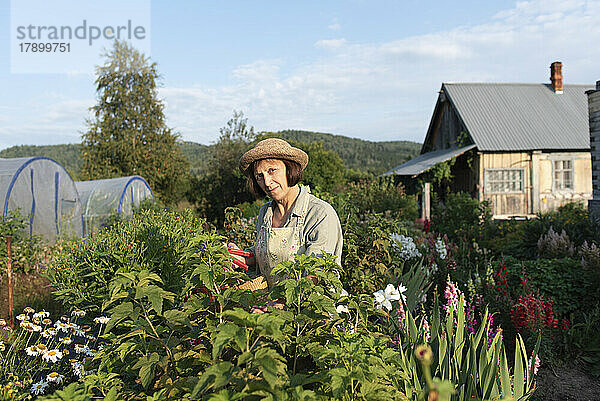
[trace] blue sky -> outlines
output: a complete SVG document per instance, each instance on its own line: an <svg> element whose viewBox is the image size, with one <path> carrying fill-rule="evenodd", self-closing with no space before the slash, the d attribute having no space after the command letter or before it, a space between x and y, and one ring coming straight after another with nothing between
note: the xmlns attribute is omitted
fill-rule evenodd
<svg viewBox="0 0 600 401"><path fill-rule="evenodd" d="M150 55L163 77L159 94L166 106L167 123L186 140L207 144L217 141L219 131L235 110L242 110L257 131L301 129L332 133L371 140L404 140L423 141L441 82L548 82L550 62L563 61L564 83L592 83L600 79L599 25L596 20L600 12L600 1L439 1L225 1L151 1ZM28 74L10 73L11 0L0 0L0 78L0 148L23 144L79 143L89 109L96 101L93 74Z"/></svg>

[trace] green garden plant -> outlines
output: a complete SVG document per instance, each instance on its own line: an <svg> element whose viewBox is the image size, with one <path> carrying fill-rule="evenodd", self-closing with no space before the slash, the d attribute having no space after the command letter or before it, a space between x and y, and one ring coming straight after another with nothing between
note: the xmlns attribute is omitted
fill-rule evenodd
<svg viewBox="0 0 600 401"><path fill-rule="evenodd" d="M47 271L48 278L55 289L54 294L57 300L62 301L66 308L76 307L83 310L99 312L104 301L110 298L109 284L118 272L126 272L147 270L158 274L169 292L179 293L184 285L183 274L185 267L182 260L183 254L196 230L201 230L206 221L196 218L191 211L181 212L145 210L135 215L130 219L119 222L109 230L103 230L84 240L74 241L64 244L65 250Z"/></svg>

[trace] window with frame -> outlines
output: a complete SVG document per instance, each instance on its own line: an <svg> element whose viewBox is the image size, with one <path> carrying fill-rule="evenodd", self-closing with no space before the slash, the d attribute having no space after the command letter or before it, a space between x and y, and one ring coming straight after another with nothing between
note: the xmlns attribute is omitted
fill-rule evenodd
<svg viewBox="0 0 600 401"><path fill-rule="evenodd" d="M573 164L572 160L553 160L554 174L554 186L555 190L568 190L573 189Z"/></svg>
<svg viewBox="0 0 600 401"><path fill-rule="evenodd" d="M524 186L524 169L485 169L485 193L500 193L523 192Z"/></svg>

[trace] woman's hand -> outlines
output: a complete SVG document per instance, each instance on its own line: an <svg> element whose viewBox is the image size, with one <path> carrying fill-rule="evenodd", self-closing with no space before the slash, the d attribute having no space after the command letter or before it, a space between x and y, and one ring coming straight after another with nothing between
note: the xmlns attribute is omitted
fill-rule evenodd
<svg viewBox="0 0 600 401"><path fill-rule="evenodd" d="M249 267L255 265L255 257L249 252L242 251L235 243L227 243L227 247L229 251L230 255L234 261L234 264L243 268L245 267L245 271Z"/></svg>

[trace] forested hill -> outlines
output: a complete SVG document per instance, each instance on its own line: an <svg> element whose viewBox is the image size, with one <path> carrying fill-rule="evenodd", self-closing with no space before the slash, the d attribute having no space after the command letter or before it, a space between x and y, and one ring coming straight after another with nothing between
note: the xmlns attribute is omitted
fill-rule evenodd
<svg viewBox="0 0 600 401"><path fill-rule="evenodd" d="M316 141L322 141L325 148L332 150L340 155L346 167L378 174L386 171L417 155L422 145L414 142L402 141L374 142L337 135L304 131L286 130L278 133L284 139L308 143ZM47 145L43 146L27 145L15 146L0 150L0 158L9 158L39 156L44 156L52 158L65 167L71 174L75 180L81 165L80 150L80 144L65 144L63 145ZM192 142L183 142L180 146L194 171L203 173L207 168L207 163L211 156L213 145L204 145Z"/></svg>
<svg viewBox="0 0 600 401"><path fill-rule="evenodd" d="M358 170L371 172L376 174L380 174L413 158L419 154L421 147L420 143L405 141L394 141L376 142L325 133L321 133L295 130L285 130L280 132L282 138L302 142L307 142L322 141L325 148L334 151L340 155L346 167Z"/></svg>
<svg viewBox="0 0 600 401"><path fill-rule="evenodd" d="M77 174L81 166L80 148L80 144L62 144L60 145L25 145L15 146L1 150L0 153L0 158L17 158L22 157L45 156L50 158L56 161L64 167L73 177L73 179L77 179Z"/></svg>

